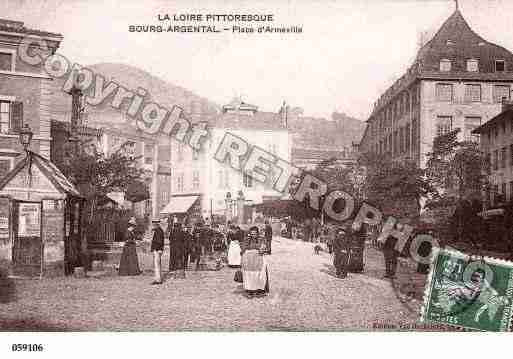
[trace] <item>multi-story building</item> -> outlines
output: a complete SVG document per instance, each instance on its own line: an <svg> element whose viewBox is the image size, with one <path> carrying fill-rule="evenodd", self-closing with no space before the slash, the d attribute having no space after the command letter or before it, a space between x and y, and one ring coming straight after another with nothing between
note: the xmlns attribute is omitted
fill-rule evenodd
<svg viewBox="0 0 513 359"><path fill-rule="evenodd" d="M413 64L403 76L381 95L374 105L373 111L367 121L367 126L360 144L360 151L391 155L395 159L412 159L422 168L426 163L426 154L431 152L434 138L457 128L461 129L459 134L460 138L473 139L472 130L485 123L501 111L502 98L510 99L511 89L513 82L513 54L504 48L487 41L474 32L457 8L454 13L447 19L432 39L419 50Z"/></svg>
<svg viewBox="0 0 513 359"><path fill-rule="evenodd" d="M28 125L34 135L31 143L30 150L37 153L47 159L50 159L50 143L51 85L52 79L44 72L42 64L34 66L21 61L17 55L19 43L27 35L39 37L45 40L48 45L48 55L55 52L59 47L63 37L59 34L30 29L24 26L23 22L0 19L0 178L14 168L16 162L22 159L23 148L18 139L18 134L23 125Z"/></svg>
<svg viewBox="0 0 513 359"><path fill-rule="evenodd" d="M281 194L272 189L272 185L257 182L249 175L238 172L227 165L219 163L215 158L215 153L224 136L228 132L242 138L250 144L255 145L287 161L291 161L291 136L287 128L285 111L278 113L258 111L257 107L238 100L222 107L221 113L202 120L208 120L210 131L210 135L204 146L203 152L197 152L187 145L173 140L171 146L171 155L173 166L170 204L163 209L165 214L189 209L175 208L174 202L178 206L191 206L198 200L202 216L207 218L212 214L225 215L227 209L226 197L229 192L232 200L236 199L240 190L244 194L245 204L257 204L268 198L280 198Z"/></svg>
<svg viewBox="0 0 513 359"><path fill-rule="evenodd" d="M480 147L483 153L487 154L489 161L489 181L491 185L490 192L487 197L487 202L493 205L498 202L509 201L513 200L513 104L505 102L501 113L474 130L473 133L480 136Z"/></svg>

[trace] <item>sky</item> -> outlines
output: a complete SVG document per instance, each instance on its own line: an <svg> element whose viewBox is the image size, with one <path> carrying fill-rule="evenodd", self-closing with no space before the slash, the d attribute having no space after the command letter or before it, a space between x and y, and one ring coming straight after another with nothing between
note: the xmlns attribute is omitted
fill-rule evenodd
<svg viewBox="0 0 513 359"><path fill-rule="evenodd" d="M267 111L277 111L284 100L290 105L302 107L306 116L328 117L335 110L363 120L367 119L374 102L384 90L403 74L415 58L421 32L433 35L455 8L455 0L341 0L337 1L319 0L302 1L264 0L241 1L225 0L168 0L0 0L0 18L23 21L27 27L60 33L65 37L58 52L74 62L85 65L103 62L120 62L139 67L176 85L181 86L220 105L226 104L235 96L241 96L244 101L254 104ZM273 26L302 26L302 34L256 34L132 33L128 31L129 25L170 25L158 21L158 15L189 14L274 14ZM487 40L513 50L513 0L459 0L460 10L473 29Z"/></svg>

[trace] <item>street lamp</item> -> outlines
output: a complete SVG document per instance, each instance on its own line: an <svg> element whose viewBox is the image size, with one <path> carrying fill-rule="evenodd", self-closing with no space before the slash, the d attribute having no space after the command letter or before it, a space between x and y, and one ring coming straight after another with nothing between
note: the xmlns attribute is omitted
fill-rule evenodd
<svg viewBox="0 0 513 359"><path fill-rule="evenodd" d="M231 206L232 202L231 193L229 192L227 192L225 196L225 202L226 206L225 213L226 220L227 222L231 220Z"/></svg>
<svg viewBox="0 0 513 359"><path fill-rule="evenodd" d="M28 148L32 139L33 135L33 133L30 128L26 123L20 131L19 136L20 143L23 145L25 152L28 152Z"/></svg>

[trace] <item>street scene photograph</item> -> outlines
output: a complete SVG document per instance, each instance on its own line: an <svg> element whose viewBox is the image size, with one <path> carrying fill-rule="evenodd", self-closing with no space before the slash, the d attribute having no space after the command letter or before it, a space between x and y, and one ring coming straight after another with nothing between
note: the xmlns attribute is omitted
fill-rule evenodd
<svg viewBox="0 0 513 359"><path fill-rule="evenodd" d="M512 332L513 311L513 78L513 2L503 0L363 1L198 1L2 0L0 4L0 337L7 353L48 351L44 339L14 340L11 333L70 332L426 332Z"/></svg>

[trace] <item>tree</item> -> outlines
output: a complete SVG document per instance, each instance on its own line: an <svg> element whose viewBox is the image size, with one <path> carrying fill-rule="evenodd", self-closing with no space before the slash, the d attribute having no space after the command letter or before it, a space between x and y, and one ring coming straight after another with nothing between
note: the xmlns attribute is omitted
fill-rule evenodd
<svg viewBox="0 0 513 359"><path fill-rule="evenodd" d="M121 191L128 192L134 197L141 198L148 192L143 179L144 171L136 167L137 158L129 157L122 147L108 156L92 147L87 150L71 151L66 152L64 160L59 166L64 175L72 181L86 198L89 211L89 222L91 222L94 216L98 201L106 196L109 192ZM80 150L84 146L79 146Z"/></svg>
<svg viewBox="0 0 513 359"><path fill-rule="evenodd" d="M425 175L425 171L418 167L414 162L409 160L399 161L393 161L389 155L379 155L372 153L366 153L360 158L360 162L367 168L367 173L365 183L365 188L366 200L379 208L387 215L392 215L399 218L410 217L416 217L420 211L420 203L421 199L427 197L433 190L431 185Z"/></svg>
<svg viewBox="0 0 513 359"><path fill-rule="evenodd" d="M435 192L431 202L444 201L452 202L455 204L459 201L465 200L469 201L481 199L483 189L487 186L488 182L487 171L489 165L486 156L480 151L477 143L469 141L458 141L457 136L460 130L457 129L444 135L436 137L434 140L432 152L428 154L428 159L426 168L426 172L428 179L432 184Z"/></svg>
<svg viewBox="0 0 513 359"><path fill-rule="evenodd" d="M439 218L440 223L445 222L449 224L448 231L460 241L464 238L473 238L474 234L465 232L465 228L473 231L477 225L476 213L479 209L483 191L488 185L487 173L489 164L485 155L480 151L477 143L469 141L458 141L458 134L461 130L457 129L434 139L432 152L428 154L428 158L426 170L427 177L435 190L427 204L427 208L434 208L445 209L451 207L455 209L454 214L446 218ZM443 213L444 217L448 216L448 210Z"/></svg>

